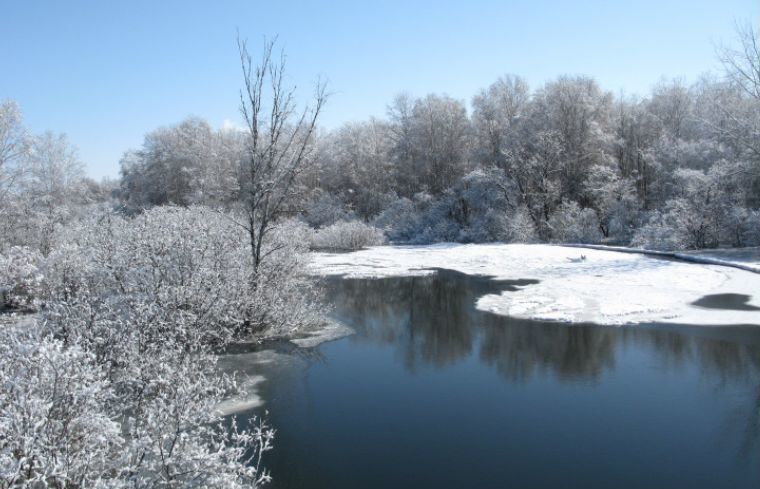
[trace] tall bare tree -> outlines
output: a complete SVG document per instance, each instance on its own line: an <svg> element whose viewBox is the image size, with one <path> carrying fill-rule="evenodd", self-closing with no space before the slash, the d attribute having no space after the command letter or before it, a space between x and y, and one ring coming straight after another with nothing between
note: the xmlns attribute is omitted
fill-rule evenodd
<svg viewBox="0 0 760 489"><path fill-rule="evenodd" d="M739 47L723 47L718 50L718 57L724 67L727 77L745 92L749 96L760 101L760 46L757 32L751 24L742 25L737 23L736 32L739 43Z"/></svg>
<svg viewBox="0 0 760 489"><path fill-rule="evenodd" d="M263 53L257 64L253 62L245 40L237 38L244 85L240 93L241 104L240 108L247 127L247 152L241 167L240 177L241 201L246 218L243 224L249 236L254 271L257 272L262 262L272 250L265 252L263 246L265 237L273 228L277 219L286 211L286 206L297 192L297 179L309 163L313 138L318 118L327 99L326 85L322 82L317 82L311 103L300 108L295 96L295 87L286 83L286 57L282 51L277 59L274 55L275 40L266 42Z"/></svg>
<svg viewBox="0 0 760 489"><path fill-rule="evenodd" d="M2 204L8 198L6 194L20 175L24 169L21 165L23 158L28 155L30 144L30 139L23 125L21 114L18 104L12 100L0 101L0 216L4 210Z"/></svg>
<svg viewBox="0 0 760 489"><path fill-rule="evenodd" d="M760 105L760 41L757 30L750 24L742 25L737 23L736 30L738 41L738 47L723 47L718 49L718 56L724 68L725 75L732 87L738 89L740 93L739 97L727 92L715 98L715 107L725 121L711 126L726 140L741 147L755 163L754 176L760 176Z"/></svg>

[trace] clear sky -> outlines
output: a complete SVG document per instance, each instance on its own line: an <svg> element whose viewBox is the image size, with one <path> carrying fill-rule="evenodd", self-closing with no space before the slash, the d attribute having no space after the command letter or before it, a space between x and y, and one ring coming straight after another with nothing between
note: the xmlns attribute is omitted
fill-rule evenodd
<svg viewBox="0 0 760 489"><path fill-rule="evenodd" d="M680 77L692 82L700 73L718 69L714 54L716 43L733 41L734 22L760 21L760 0L574 0L366 1L157 1L72 1L0 0L0 99L11 98L20 102L28 127L36 133L47 129L68 134L94 177L118 175L118 160L125 150L140 146L144 133L194 114L219 127L226 121L239 122L238 93L241 80L235 42L236 29L248 39L255 54L265 37L277 35L288 56L291 80L307 95L319 75L328 79L333 93L321 123L329 129L347 121L383 115L394 94L405 90L416 96L441 92L465 101L506 72L522 75L535 87L561 74L588 74L609 90L643 94L662 77Z"/></svg>

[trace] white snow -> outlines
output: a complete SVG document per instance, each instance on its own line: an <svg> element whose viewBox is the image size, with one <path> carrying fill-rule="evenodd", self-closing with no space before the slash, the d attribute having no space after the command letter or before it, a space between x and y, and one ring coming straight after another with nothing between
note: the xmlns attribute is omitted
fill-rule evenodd
<svg viewBox="0 0 760 489"><path fill-rule="evenodd" d="M489 275L499 279L538 279L540 283L523 287L518 291L480 297L477 304L478 309L519 318L593 323L611 325L663 322L702 325L760 324L760 311L711 309L690 305L705 295L730 293L750 295L749 305L760 307L760 274L714 265L689 263L655 258L643 255L601 250L543 245L474 245L440 244L428 246L382 246L344 254L314 253L311 268L312 273L353 277L379 277L429 274L433 268L446 268L473 275Z"/></svg>
<svg viewBox="0 0 760 489"><path fill-rule="evenodd" d="M241 392L237 396L226 399L215 407L215 411L221 415L225 416L242 412L254 408L264 406L264 401L260 394L260 385L268 380L266 376L261 374L262 366L270 364L281 366L289 365L300 360L294 356L280 353L270 350L262 350L248 353L226 354L219 356L217 366L218 372L232 375L236 375Z"/></svg>
<svg viewBox="0 0 760 489"><path fill-rule="evenodd" d="M346 325L335 321L328 321L324 326L314 331L308 332L306 336L301 338L291 339L291 342L302 348L312 348L317 346L322 343L335 340L356 333L353 329Z"/></svg>
<svg viewBox="0 0 760 489"><path fill-rule="evenodd" d="M296 356L283 353L278 353L272 350L262 350L254 352L231 354L224 354L218 357L217 369L221 373L232 374L236 375L241 392L236 396L226 399L214 407L215 411L222 416L226 416L264 406L265 402L260 393L261 384L268 381L267 375L261 375L274 369L285 369L294 364L302 361ZM289 340L300 348L313 348L324 342L335 340L355 333L352 328L335 321L329 321L320 328L307 333L303 338Z"/></svg>

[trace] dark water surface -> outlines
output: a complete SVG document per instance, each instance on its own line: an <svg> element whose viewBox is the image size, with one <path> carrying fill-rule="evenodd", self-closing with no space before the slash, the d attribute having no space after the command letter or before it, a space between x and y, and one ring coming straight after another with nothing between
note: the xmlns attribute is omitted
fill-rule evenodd
<svg viewBox="0 0 760 489"><path fill-rule="evenodd" d="M474 309L479 296L526 284L518 282L497 282L446 271L427 277L375 279L329 279L328 287L335 317L356 329L356 335L321 345L289 369L261 372L269 378L261 388L271 422L277 430L276 449L267 453L266 464L274 476L273 488L618 488L760 488L760 329L736 327L706 328L682 326L606 327L514 320Z"/></svg>

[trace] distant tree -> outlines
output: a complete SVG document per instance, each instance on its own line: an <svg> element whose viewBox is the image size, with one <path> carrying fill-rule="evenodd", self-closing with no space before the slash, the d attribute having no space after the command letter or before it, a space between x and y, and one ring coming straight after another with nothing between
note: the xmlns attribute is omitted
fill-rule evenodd
<svg viewBox="0 0 760 489"><path fill-rule="evenodd" d="M533 96L527 128L533 134L543 131L551 131L559 144L561 196L585 204L583 192L583 183L588 176L589 169L596 164L608 163L611 153L612 133L611 129L612 95L602 90L593 79L586 77L560 77L555 81L548 83Z"/></svg>
<svg viewBox="0 0 760 489"><path fill-rule="evenodd" d="M503 237L506 242L525 243L532 243L537 241L537 235L535 226L527 210L524 206L519 206L513 213L507 221L504 231Z"/></svg>
<svg viewBox="0 0 760 489"><path fill-rule="evenodd" d="M596 166L591 169L589 177L586 182L585 192L588 196L592 207L597 213L599 220L599 228L604 238L612 238L616 241L627 245L635 228L639 225L640 202L637 197L633 180L622 178L616 168L605 166Z"/></svg>
<svg viewBox="0 0 760 489"><path fill-rule="evenodd" d="M389 154L392 145L388 123L375 119L364 122L346 124L322 138L319 157L321 170L321 188L342 199L346 207L364 219L370 219L377 215L390 201L389 197L393 191L395 182L393 165Z"/></svg>
<svg viewBox="0 0 760 489"><path fill-rule="evenodd" d="M28 162L28 173L23 180L22 187L29 207L27 212L32 213L26 218L32 218L31 231L34 237L29 236L44 255L52 251L55 228L71 219L77 208L84 203L85 188L84 183L85 176L83 164L79 158L77 148L71 144L65 134L56 135L51 132L47 132L33 139Z"/></svg>
<svg viewBox="0 0 760 489"><path fill-rule="evenodd" d="M243 135L238 131L226 129L215 130L204 120L191 116L176 125L157 129L147 134L140 149L126 152L121 160L122 186L122 198L130 210L139 210L156 205L171 204L179 205L204 204L212 206L227 204L238 194L237 177L239 161L243 153Z"/></svg>
<svg viewBox="0 0 760 489"><path fill-rule="evenodd" d="M28 153L30 144L29 136L23 125L20 108L16 102L12 100L0 101L0 213L2 213L2 202L14 181L19 177L23 169L20 164Z"/></svg>
<svg viewBox="0 0 760 489"><path fill-rule="evenodd" d="M599 222L595 213L592 209L582 208L575 202L571 201L564 201L552 215L548 223L552 233L552 240L556 242L569 243L596 243L601 239L602 235L599 229Z"/></svg>
<svg viewBox="0 0 760 489"><path fill-rule="evenodd" d="M518 76L508 75L499 79L487 88L474 97L472 101L473 109L472 121L475 134L475 142L477 146L476 154L479 161L486 166L492 165L503 168L508 161L507 154L513 150L519 136L518 130L520 119L525 108L530 99L530 93L528 83Z"/></svg>
<svg viewBox="0 0 760 489"><path fill-rule="evenodd" d="M419 191L426 191L435 195L441 193L453 184L467 172L469 166L470 124L464 104L447 96L430 95L413 101L406 95L398 96L390 110L392 135L395 146L393 153L396 159L397 177L400 193L405 196L410 196Z"/></svg>
<svg viewBox="0 0 760 489"><path fill-rule="evenodd" d="M725 70L727 77L747 95L753 99L760 100L760 46L757 32L751 24L737 25L736 30L739 47L723 47L718 50L718 56Z"/></svg>
<svg viewBox="0 0 760 489"><path fill-rule="evenodd" d="M742 158L754 164L737 170L745 175L753 187L753 193L750 197L752 205L760 206L760 136L760 73L760 41L757 30L749 24L744 26L738 25L736 29L738 40L738 47L724 47L718 51L719 58L723 65L726 78L734 90L721 90L721 97L716 97L713 104L714 110L720 115L720 119L709 125L721 139L734 145L740 151Z"/></svg>
<svg viewBox="0 0 760 489"><path fill-rule="evenodd" d="M547 224L549 218L561 200L560 188L561 184L560 175L562 163L562 150L557 133L549 131L541 131L529 135L516 152L510 154L508 165L512 168L511 175L515 182L524 206L533 222L540 239L545 240L550 237L550 231Z"/></svg>

